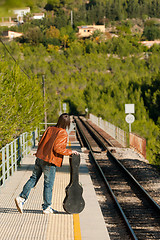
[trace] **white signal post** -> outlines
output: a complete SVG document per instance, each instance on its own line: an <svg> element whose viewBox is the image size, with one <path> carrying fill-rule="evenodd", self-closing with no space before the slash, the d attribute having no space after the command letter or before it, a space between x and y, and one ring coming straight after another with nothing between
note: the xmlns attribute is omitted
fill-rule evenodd
<svg viewBox="0 0 160 240"><path fill-rule="evenodd" d="M63 103L63 112L66 112L67 108L67 104L65 103Z"/></svg>
<svg viewBox="0 0 160 240"><path fill-rule="evenodd" d="M125 118L126 122L129 123L129 132L131 132L131 125L135 120L135 118L133 114L131 113L135 113L135 109L134 104L125 104L125 113L127 114Z"/></svg>

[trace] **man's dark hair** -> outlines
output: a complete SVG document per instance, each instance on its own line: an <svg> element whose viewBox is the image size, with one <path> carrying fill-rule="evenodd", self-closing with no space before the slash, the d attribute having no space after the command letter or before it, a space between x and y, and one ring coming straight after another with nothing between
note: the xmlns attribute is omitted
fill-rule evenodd
<svg viewBox="0 0 160 240"><path fill-rule="evenodd" d="M69 130L70 124L70 116L66 113L62 113L64 114L61 114L56 125L56 127L65 129L68 128Z"/></svg>

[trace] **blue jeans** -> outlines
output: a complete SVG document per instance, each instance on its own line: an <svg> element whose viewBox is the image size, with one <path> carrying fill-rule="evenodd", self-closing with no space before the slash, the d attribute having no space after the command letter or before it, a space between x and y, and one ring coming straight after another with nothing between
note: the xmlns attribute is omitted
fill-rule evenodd
<svg viewBox="0 0 160 240"><path fill-rule="evenodd" d="M56 170L56 166L54 165L37 158L35 162L34 170L33 171L32 175L28 181L26 183L23 188L23 190L20 194L20 197L25 198L23 199L27 200L31 190L37 183L42 174L42 171L44 174L44 183L43 198L44 202L42 205L43 210L44 210L49 206L51 205L52 201L52 195L53 185L55 177Z"/></svg>

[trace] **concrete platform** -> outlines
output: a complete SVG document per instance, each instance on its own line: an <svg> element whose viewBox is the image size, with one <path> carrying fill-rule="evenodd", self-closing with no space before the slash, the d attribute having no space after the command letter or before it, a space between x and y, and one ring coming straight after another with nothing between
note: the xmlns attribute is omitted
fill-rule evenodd
<svg viewBox="0 0 160 240"><path fill-rule="evenodd" d="M79 151L81 155L80 176L80 182L83 188L83 197L85 201L85 209L79 214L67 214L63 208L63 201L65 197L65 188L68 184L70 179L69 157L65 157L61 168L57 168L56 176L53 191L53 208L58 210L58 214L43 215L41 205L43 202L43 175L35 188L31 190L28 201L24 204L24 213L20 214L17 210L15 205L14 198L19 195L24 185L32 173L32 170L34 166L35 158L33 154L37 149L33 149L30 155L23 159L22 164L16 173L6 182L5 186L0 188L0 240L35 240L33 239L41 240L98 240L105 240L110 239L103 218L92 183L92 182L88 173L88 168L86 167L84 155L81 151L80 145L76 140L74 131L70 138L71 144L71 148Z"/></svg>

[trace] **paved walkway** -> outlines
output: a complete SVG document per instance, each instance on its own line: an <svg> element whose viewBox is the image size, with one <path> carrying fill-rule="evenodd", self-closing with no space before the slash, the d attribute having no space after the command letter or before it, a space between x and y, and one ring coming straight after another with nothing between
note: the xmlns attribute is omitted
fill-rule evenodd
<svg viewBox="0 0 160 240"><path fill-rule="evenodd" d="M32 189L28 200L24 206L24 211L23 215L18 212L14 201L15 197L19 195L24 185L31 175L34 166L35 158L32 154L37 150L35 149L27 157L23 159L21 167L14 174L5 184L0 190L0 240L74 240L106 240L110 239L104 221L89 174L85 163L84 154L81 152L80 179L83 189L83 197L85 201L85 209L79 214L67 214L63 208L63 201L65 197L65 188L68 184L70 180L70 176L69 157L65 157L64 159L62 168L57 168L53 191L53 198L52 200L54 209L58 210L58 214L43 215L41 205L43 202L43 175L40 179L36 187ZM71 144L72 149L77 149L80 153L81 149L78 142L74 140Z"/></svg>
<svg viewBox="0 0 160 240"><path fill-rule="evenodd" d="M0 240L32 240L30 239L47 240L51 239L54 240L70 240L74 239L73 226L73 215L67 214L63 209L62 205L65 195L65 187L68 185L70 177L69 172L68 157L65 157L64 160L63 168L57 168L58 172L57 170L54 186L53 193L53 208L60 212L56 214L43 215L42 210L41 204L43 203L43 175L35 188L31 190L28 201L24 204L24 212L25 213L21 214L17 211L14 200L17 195L21 192L23 186L30 176L34 165L35 158L32 151L31 155L27 156L23 161L21 168L6 182L5 186L1 188L0 193L0 235Z"/></svg>

